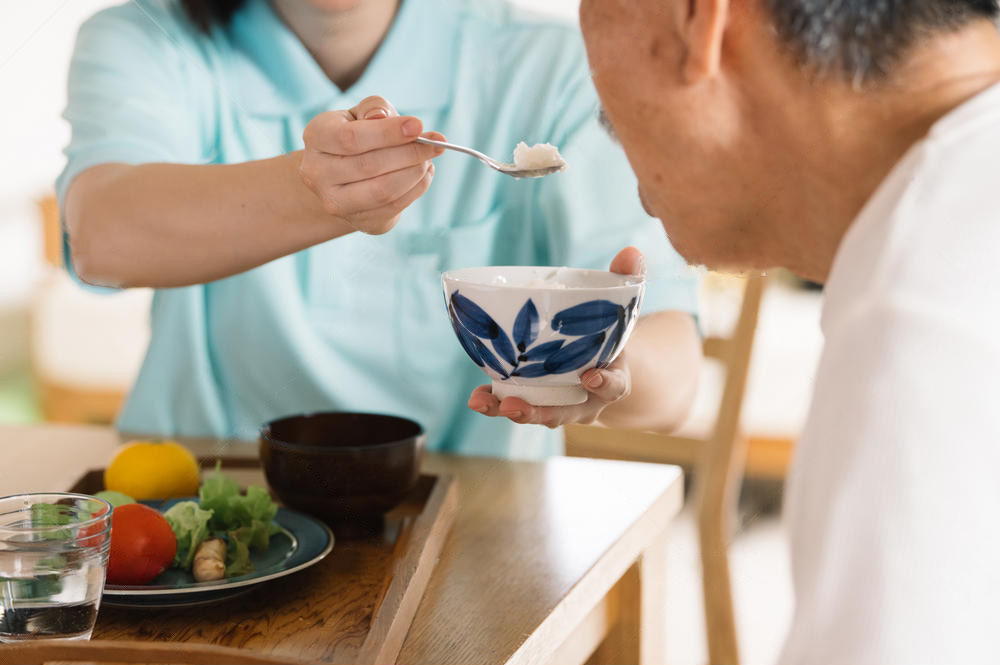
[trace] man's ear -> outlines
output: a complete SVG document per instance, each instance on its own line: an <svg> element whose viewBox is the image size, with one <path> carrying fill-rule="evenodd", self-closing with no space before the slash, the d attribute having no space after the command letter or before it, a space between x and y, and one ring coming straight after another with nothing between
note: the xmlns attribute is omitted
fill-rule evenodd
<svg viewBox="0 0 1000 665"><path fill-rule="evenodd" d="M729 4L729 0L687 0L688 12L682 31L685 47L683 70L685 80L689 83L696 83L704 79L715 76L719 70L722 48L722 42Z"/></svg>

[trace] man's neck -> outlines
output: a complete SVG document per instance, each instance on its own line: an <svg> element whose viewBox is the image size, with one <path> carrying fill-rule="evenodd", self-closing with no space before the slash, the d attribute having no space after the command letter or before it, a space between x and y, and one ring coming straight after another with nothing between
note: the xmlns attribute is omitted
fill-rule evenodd
<svg viewBox="0 0 1000 665"><path fill-rule="evenodd" d="M299 38L326 74L342 90L346 90L359 80L391 27L401 0L364 0L352 8L340 10L326 10L315 7L301 0L271 0L276 12Z"/></svg>
<svg viewBox="0 0 1000 665"><path fill-rule="evenodd" d="M1000 41L992 25L982 23L942 37L904 61L889 81L876 83L872 90L855 90L849 85L825 95L821 85L802 91L807 108L784 117L786 137L791 136L789 171L794 177L795 204L782 218L798 225L793 242L781 249L780 262L804 277L821 282L826 281L841 240L869 198L908 149L925 136L936 120L1000 80Z"/></svg>

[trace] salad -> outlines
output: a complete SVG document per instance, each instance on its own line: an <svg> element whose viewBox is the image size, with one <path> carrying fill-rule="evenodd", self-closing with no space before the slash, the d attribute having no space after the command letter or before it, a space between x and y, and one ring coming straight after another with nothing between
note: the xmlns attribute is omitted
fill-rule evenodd
<svg viewBox="0 0 1000 665"><path fill-rule="evenodd" d="M135 585L148 583L170 566L191 572L196 581L210 581L247 574L253 571L250 552L267 550L271 536L281 530L274 520L278 507L264 487L250 485L244 495L235 480L225 476L217 467L200 485L197 500L185 500L174 503L163 513L137 502L121 492L106 491L96 494L113 505L110 552L107 581L111 584Z"/></svg>

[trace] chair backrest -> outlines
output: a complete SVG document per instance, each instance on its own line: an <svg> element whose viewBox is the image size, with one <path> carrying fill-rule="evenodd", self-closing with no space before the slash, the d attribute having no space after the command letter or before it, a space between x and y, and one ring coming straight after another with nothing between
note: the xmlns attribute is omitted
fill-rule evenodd
<svg viewBox="0 0 1000 665"><path fill-rule="evenodd" d="M50 195L38 200L37 204L42 223L43 241L43 253L47 262L54 266L60 267L64 264L62 255L63 241L62 229L56 197Z"/></svg>
<svg viewBox="0 0 1000 665"><path fill-rule="evenodd" d="M746 439L740 428L740 417L760 305L767 278L757 277L746 280L739 317L730 338L707 338L704 343L704 355L718 360L726 367L726 378L715 423L707 445L703 445L695 476L695 501L703 576L703 591L709 661L713 665L739 665L739 655L728 558L728 547L733 527L746 447Z"/></svg>
<svg viewBox="0 0 1000 665"><path fill-rule="evenodd" d="M703 343L704 355L721 363L725 371L725 379L713 425L705 437L690 437L611 429L591 426L570 426L566 428L566 453L570 455L678 464L695 470L695 502L703 572L703 586L709 661L713 665L738 665L739 660L728 561L728 547L744 460L746 439L740 429L742 406L760 305L767 277L753 277L745 280L738 319L728 337L707 337Z"/></svg>
<svg viewBox="0 0 1000 665"><path fill-rule="evenodd" d="M745 280L738 318L728 336L709 336L703 342L703 355L721 363L725 376L721 398L718 402L711 426L702 436L669 435L660 433L610 429L602 427L573 425L565 427L566 454L577 456L677 464L703 472L702 466L715 471L729 457L740 437L740 416L761 299L766 286L767 277L753 277Z"/></svg>
<svg viewBox="0 0 1000 665"><path fill-rule="evenodd" d="M41 665L73 663L131 665L221 665L306 665L306 661L273 656L242 649L204 644L159 642L113 641L94 640L88 641L71 641L43 640L0 645L0 664L21 665Z"/></svg>
<svg viewBox="0 0 1000 665"><path fill-rule="evenodd" d="M746 280L739 316L730 337L708 337L703 342L704 356L718 360L725 367L726 376L715 422L708 439L703 444L697 466L697 490L699 526L703 529L719 527L713 521L720 512L719 505L725 505L736 498L731 496L737 488L741 473L746 441L740 427L743 401L760 306L766 278L760 277Z"/></svg>

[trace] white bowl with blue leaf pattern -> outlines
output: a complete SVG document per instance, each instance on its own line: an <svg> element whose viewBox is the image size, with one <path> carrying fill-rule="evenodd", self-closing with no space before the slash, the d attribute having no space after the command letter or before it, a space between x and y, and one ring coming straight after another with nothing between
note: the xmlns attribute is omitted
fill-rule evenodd
<svg viewBox="0 0 1000 665"><path fill-rule="evenodd" d="M605 367L617 357L632 331L638 318L645 287L643 277L602 271L565 268L515 266L465 268L444 273L442 279L447 308L458 341L469 356L492 380L492 392L499 399L514 395L536 406L563 406L585 402L589 394L581 385L580 375L595 367Z"/></svg>

